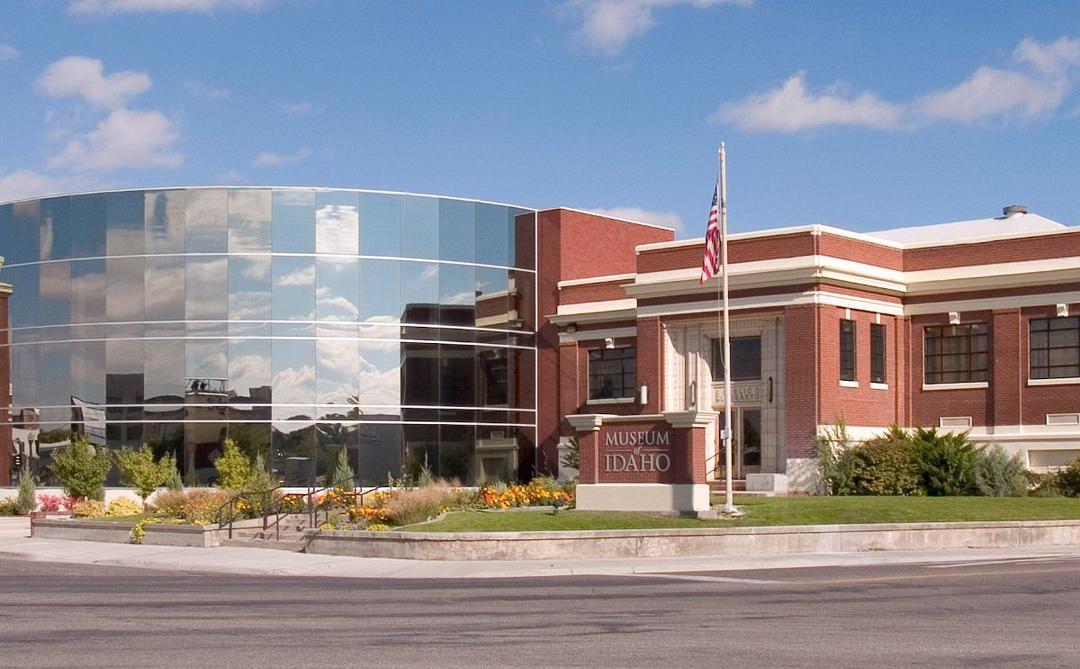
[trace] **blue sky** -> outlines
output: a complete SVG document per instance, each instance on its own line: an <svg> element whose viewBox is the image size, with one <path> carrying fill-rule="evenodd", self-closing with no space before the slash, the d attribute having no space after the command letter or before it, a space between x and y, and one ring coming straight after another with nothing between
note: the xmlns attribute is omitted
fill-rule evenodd
<svg viewBox="0 0 1080 669"><path fill-rule="evenodd" d="M0 200L51 192L132 186L231 184L344 186L448 194L534 206L600 209L680 227L680 237L701 235L715 177L715 149L720 139L728 142L731 226L734 231L822 222L861 231L996 215L1004 204L1021 203L1067 225L1080 225L1080 2L735 2L719 0L593 0L430 2L337 2L325 0L11 0L0 7Z"/></svg>

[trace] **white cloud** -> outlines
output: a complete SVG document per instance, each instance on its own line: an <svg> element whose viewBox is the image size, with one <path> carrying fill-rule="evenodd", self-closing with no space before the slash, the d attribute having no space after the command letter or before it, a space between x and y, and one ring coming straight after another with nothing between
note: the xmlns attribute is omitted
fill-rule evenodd
<svg viewBox="0 0 1080 669"><path fill-rule="evenodd" d="M309 264L292 271L279 277L275 283L279 286L302 286L313 285L315 280L315 268L314 264Z"/></svg>
<svg viewBox="0 0 1080 669"><path fill-rule="evenodd" d="M846 96L838 85L820 93L808 92L804 73L798 72L774 90L753 94L738 102L722 106L713 116L714 121L731 123L743 130L793 132L829 125L847 125L892 128L899 126L903 110L896 105L883 101L872 93L863 93L856 96Z"/></svg>
<svg viewBox="0 0 1080 669"><path fill-rule="evenodd" d="M282 404L306 404L311 402L315 381L315 368L309 364L298 368L294 367L285 368L276 373L272 380L274 402Z"/></svg>
<svg viewBox="0 0 1080 669"><path fill-rule="evenodd" d="M1080 38L1063 37L1045 45L1029 38L1021 41L1004 67L982 66L956 85L930 92L902 102L887 101L870 92L851 95L839 83L818 92L808 90L803 72L797 73L778 87L720 107L712 117L713 121L730 123L745 131L797 132L827 126L857 126L884 129L914 128L944 121L968 123L990 120L1027 120L1050 115L1061 107L1080 82Z"/></svg>
<svg viewBox="0 0 1080 669"><path fill-rule="evenodd" d="M252 165L257 166L275 166L293 164L301 161L311 156L313 151L306 148L302 148L291 154L282 154L270 152L260 152L252 161Z"/></svg>
<svg viewBox="0 0 1080 669"><path fill-rule="evenodd" d="M264 280L270 276L272 264L272 256L248 256L245 269L241 272L243 277L255 280Z"/></svg>
<svg viewBox="0 0 1080 669"><path fill-rule="evenodd" d="M8 44L0 44L0 62L11 61L16 59L20 56L20 52L14 47Z"/></svg>
<svg viewBox="0 0 1080 669"><path fill-rule="evenodd" d="M68 10L74 13L93 14L110 14L136 12L208 12L218 9L238 9L257 10L268 4L268 0L71 0Z"/></svg>
<svg viewBox="0 0 1080 669"><path fill-rule="evenodd" d="M63 189L63 180L27 169L21 169L0 176L0 202L22 199L29 197L60 193Z"/></svg>
<svg viewBox="0 0 1080 669"><path fill-rule="evenodd" d="M81 97L95 107L114 109L122 107L132 98L151 88L151 79L147 73L128 70L105 75L102 61L80 56L69 56L54 62L46 68L36 84L39 91L51 97Z"/></svg>
<svg viewBox="0 0 1080 669"><path fill-rule="evenodd" d="M612 208L596 208L589 210L595 213L604 216L673 228L677 231L683 230L683 221L679 215L671 212L655 211L648 210L638 207L616 207Z"/></svg>
<svg viewBox="0 0 1080 669"><path fill-rule="evenodd" d="M312 103L305 101L300 102L284 104L281 107L282 111L287 114L303 114L310 113L313 109Z"/></svg>
<svg viewBox="0 0 1080 669"><path fill-rule="evenodd" d="M183 163L183 156L171 149L179 134L173 123L160 112L117 109L109 114L93 131L77 136L68 143L62 152L48 161L50 167L68 167L77 170L109 170L126 167L175 167Z"/></svg>
<svg viewBox="0 0 1080 669"><path fill-rule="evenodd" d="M203 98L211 100L221 100L230 97L231 93L228 89L213 87L198 81L188 81L184 83L184 88L187 93L193 97Z"/></svg>
<svg viewBox="0 0 1080 669"><path fill-rule="evenodd" d="M569 0L562 5L562 13L581 23L576 36L588 47L610 56L618 55L632 39L648 32L656 24L655 11L661 9L681 5L703 8L723 4L749 5L751 0Z"/></svg>

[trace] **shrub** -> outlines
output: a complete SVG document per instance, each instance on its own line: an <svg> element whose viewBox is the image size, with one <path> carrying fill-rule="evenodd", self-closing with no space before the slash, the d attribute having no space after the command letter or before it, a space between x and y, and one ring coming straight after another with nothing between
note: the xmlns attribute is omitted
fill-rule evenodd
<svg viewBox="0 0 1080 669"><path fill-rule="evenodd" d="M38 501L40 510L46 512L58 512L65 507L65 498L59 495L43 494L38 497Z"/></svg>
<svg viewBox="0 0 1080 669"><path fill-rule="evenodd" d="M1071 497L1080 497L1080 457L1056 474L1055 481L1057 487L1063 495Z"/></svg>
<svg viewBox="0 0 1080 669"><path fill-rule="evenodd" d="M257 454L251 469L249 477L245 485L246 490L258 492L264 492L272 490L277 486L277 483L272 477L264 461L262 454Z"/></svg>
<svg viewBox="0 0 1080 669"><path fill-rule="evenodd" d="M136 450L125 448L115 455L121 480L126 485L135 488L143 502L159 487L165 483L176 469L175 456L170 453L156 461L150 447L145 444L140 448Z"/></svg>
<svg viewBox="0 0 1080 669"><path fill-rule="evenodd" d="M854 494L853 480L854 476L854 460L851 440L847 432L843 416L837 416L837 423L835 427L829 428L817 439L817 458L819 479L825 494L838 495Z"/></svg>
<svg viewBox="0 0 1080 669"><path fill-rule="evenodd" d="M84 499L75 503L72 513L75 517L86 518L103 518L106 514L106 508L103 501L95 499Z"/></svg>
<svg viewBox="0 0 1080 669"><path fill-rule="evenodd" d="M919 428L914 436L914 447L915 461L918 468L921 484L927 495L936 496L947 496L970 495L977 493L976 480L979 452L977 447L969 441L967 433L953 434L939 434L936 429Z"/></svg>
<svg viewBox="0 0 1080 669"><path fill-rule="evenodd" d="M109 517L123 517L137 515L142 513L143 508L141 504L129 498L124 497L120 497L109 503L106 514Z"/></svg>
<svg viewBox="0 0 1080 669"><path fill-rule="evenodd" d="M180 518L182 513L182 508L187 496L183 490L166 489L155 493L147 504L148 508L160 515L171 517Z"/></svg>
<svg viewBox="0 0 1080 669"><path fill-rule="evenodd" d="M104 495L104 484L112 465L111 453L103 446L93 446L84 435L75 435L69 445L57 449L53 454L52 470L69 496L75 498L102 499Z"/></svg>
<svg viewBox="0 0 1080 669"><path fill-rule="evenodd" d="M16 512L20 515L26 515L34 511L37 505L36 494L36 485L34 476L30 473L29 468L24 466L21 471L17 495L15 503Z"/></svg>
<svg viewBox="0 0 1080 669"><path fill-rule="evenodd" d="M331 478L330 487L352 490L355 488L355 474L349 463L347 449L343 447L339 452L336 466Z"/></svg>
<svg viewBox="0 0 1080 669"><path fill-rule="evenodd" d="M1058 477L1056 472L1035 472L1025 469L1024 474L1028 496L1041 497L1052 497L1061 496L1061 491L1058 485Z"/></svg>
<svg viewBox="0 0 1080 669"><path fill-rule="evenodd" d="M248 457L242 453L233 439L225 439L223 443L223 453L215 463L218 474L217 486L226 489L243 489L251 479L252 473L252 464Z"/></svg>
<svg viewBox="0 0 1080 669"><path fill-rule="evenodd" d="M919 482L919 472L913 459L913 443L906 433L894 425L886 434L849 449L851 454L844 454L845 462L844 469L849 477L850 494L865 495L919 495L922 491Z"/></svg>
<svg viewBox="0 0 1080 669"><path fill-rule="evenodd" d="M183 490L184 486L178 467L174 467L169 476L165 482L165 486L170 490L177 490L175 491ZM175 456L173 456L174 462L175 460Z"/></svg>
<svg viewBox="0 0 1080 669"><path fill-rule="evenodd" d="M1025 475L1025 467L1020 455L1016 454L1010 457L999 445L994 446L980 450L976 471L976 488L979 495L1000 497L1009 496L1024 496L1027 491L1027 479Z"/></svg>
<svg viewBox="0 0 1080 669"><path fill-rule="evenodd" d="M192 523L199 524L206 524L217 522L219 514L224 504L230 499L226 493L219 491L192 491L187 494L181 506L180 517Z"/></svg>
<svg viewBox="0 0 1080 669"><path fill-rule="evenodd" d="M444 482L437 482L430 485L401 491L389 499L385 506L388 520L394 525L400 526L422 522L439 515L453 498L453 489Z"/></svg>
<svg viewBox="0 0 1080 669"><path fill-rule="evenodd" d="M16 504L14 499L4 499L0 501L0 516L12 516L17 515L16 510Z"/></svg>

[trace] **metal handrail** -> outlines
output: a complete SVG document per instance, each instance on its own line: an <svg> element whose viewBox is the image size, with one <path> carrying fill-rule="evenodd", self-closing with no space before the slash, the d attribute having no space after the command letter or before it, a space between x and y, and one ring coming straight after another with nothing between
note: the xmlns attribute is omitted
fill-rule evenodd
<svg viewBox="0 0 1080 669"><path fill-rule="evenodd" d="M282 497L274 494L286 488L296 487L282 484L266 490L242 491L231 497L219 507L217 515L218 521L218 529L227 529L229 539L233 538L233 525L236 518L236 505L239 500L256 495L261 496L262 520L262 531L270 529L269 516L274 515L272 526L275 531L275 538L280 540L280 526L281 518L290 514L283 511ZM315 487L309 484L305 493L287 493L291 495L298 495L304 502L305 511L309 520L309 527L318 528L319 512L323 510L324 518L328 522L329 514L329 507L320 509L319 505L315 503L315 495L338 489L334 486ZM389 487L385 485L378 485L365 489L361 486L359 492L355 487L346 496L351 496L353 506L362 505L365 496ZM228 509L227 516L223 513Z"/></svg>

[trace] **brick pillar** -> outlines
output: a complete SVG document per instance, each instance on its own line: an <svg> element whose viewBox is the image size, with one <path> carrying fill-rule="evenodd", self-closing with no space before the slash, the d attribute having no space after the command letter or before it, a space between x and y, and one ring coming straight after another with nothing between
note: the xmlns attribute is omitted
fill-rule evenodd
<svg viewBox="0 0 1080 669"><path fill-rule="evenodd" d="M659 318L652 317L637 319L637 383L648 387L648 402L641 408L644 414L659 413L662 405L663 371L663 334Z"/></svg>
<svg viewBox="0 0 1080 669"><path fill-rule="evenodd" d="M579 484L591 484L598 483L599 473L599 459L598 436L600 427L602 423L602 417L595 415L576 415L567 418L577 433L579 452Z"/></svg>
<svg viewBox="0 0 1080 669"><path fill-rule="evenodd" d="M1021 424L1021 412L1020 401L1024 360L1027 354L1021 350L1021 313L1019 308L993 311L991 334L991 363L992 425L997 426L1015 426Z"/></svg>

